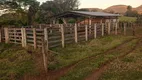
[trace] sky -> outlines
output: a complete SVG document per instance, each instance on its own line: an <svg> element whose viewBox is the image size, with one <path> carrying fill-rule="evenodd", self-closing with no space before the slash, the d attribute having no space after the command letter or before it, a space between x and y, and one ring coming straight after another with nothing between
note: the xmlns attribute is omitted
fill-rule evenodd
<svg viewBox="0 0 142 80"><path fill-rule="evenodd" d="M80 5L79 8L99 8L104 9L113 5L131 5L133 7L137 7L141 5L142 5L142 0L78 0L80 1ZM46 1L48 0L37 0L40 1L41 3Z"/></svg>

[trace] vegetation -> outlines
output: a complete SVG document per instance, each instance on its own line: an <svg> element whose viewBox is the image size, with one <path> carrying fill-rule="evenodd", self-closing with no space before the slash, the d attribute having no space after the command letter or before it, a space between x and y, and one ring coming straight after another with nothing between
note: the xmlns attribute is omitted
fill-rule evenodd
<svg viewBox="0 0 142 80"><path fill-rule="evenodd" d="M1 20L0 18L0 25L13 25L20 26L27 25L31 25L39 23L49 23L51 19L52 18L48 18L56 14L63 13L63 12L73 10L78 9L79 3L79 1L77 0L58 0L48 1L40 5L39 5L40 3L36 0L9 0L11 1L7 0L1 0L0 3L0 8L1 10L8 9L6 10L10 13L5 14L2 16L0 16ZM7 20L7 16L9 17ZM67 7L64 7L65 6Z"/></svg>
<svg viewBox="0 0 142 80"><path fill-rule="evenodd" d="M126 11L125 16L132 17L137 17L139 15L137 11L132 10L132 7L130 6L127 7L127 13Z"/></svg>
<svg viewBox="0 0 142 80"><path fill-rule="evenodd" d="M142 65L142 61L141 63L142 57L141 59L142 53L141 55L142 47L142 43L140 43L136 50L135 50L125 57L124 58L115 60L113 63L112 62L109 68L108 68L100 79L101 80L141 80L142 78L142 70L141 72Z"/></svg>
<svg viewBox="0 0 142 80"><path fill-rule="evenodd" d="M82 80L90 74L93 73L91 72L97 69L101 67L99 66L101 66L110 60L117 58L117 57L125 54L134 47L136 43L138 40L132 40L132 41L122 46L120 49L109 52L111 53L105 54L101 54L94 58L91 58L84 60L78 64L77 65L74 69L70 70L66 75L60 78L60 80ZM110 80L109 78L108 80ZM114 80L113 78L112 80Z"/></svg>
<svg viewBox="0 0 142 80"><path fill-rule="evenodd" d="M122 16L123 17L119 17L120 22L136 22L137 20L137 18L136 17L132 17Z"/></svg>
<svg viewBox="0 0 142 80"><path fill-rule="evenodd" d="M37 63L35 63L34 56L33 56L31 51L30 53L25 49L24 49L21 47L17 45L8 44L0 43L0 80L18 80L26 74L37 74L38 72L38 70L36 66Z"/></svg>
<svg viewBox="0 0 142 80"><path fill-rule="evenodd" d="M77 61L93 55L97 55L102 53L107 50L112 48L115 47L115 46L120 44L126 40L131 39L132 37L116 36L107 36L107 37L95 39L86 43L75 44L73 45L69 45L65 48L64 49L60 48L52 49L55 51L60 53L56 54L53 54L51 55L52 57L50 61L49 68L50 69L58 69L62 67L66 66L73 63Z"/></svg>

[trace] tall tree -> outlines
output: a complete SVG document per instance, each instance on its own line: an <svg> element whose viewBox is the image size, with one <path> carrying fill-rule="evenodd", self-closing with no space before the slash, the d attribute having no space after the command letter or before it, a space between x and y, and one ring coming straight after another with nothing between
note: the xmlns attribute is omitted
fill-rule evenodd
<svg viewBox="0 0 142 80"><path fill-rule="evenodd" d="M27 15L27 19L28 19L26 23L32 24L35 18L34 17L37 11L38 11L39 4L40 3L35 0L2 0L1 2L0 0L0 5L4 7L3 9L8 9L10 11L15 11L15 15L18 15L19 16L18 20L23 18L25 17L21 17L26 14ZM21 19L20 22L22 21ZM26 20L25 18L24 20Z"/></svg>
<svg viewBox="0 0 142 80"><path fill-rule="evenodd" d="M32 3L31 4L28 11L28 24L30 25L34 24L35 16L38 11L39 7L39 5L40 3L36 1L35 1Z"/></svg>
<svg viewBox="0 0 142 80"><path fill-rule="evenodd" d="M133 17L137 17L138 16L138 12L137 11L133 11L131 6L129 6L128 5L127 10L125 14L125 16Z"/></svg>
<svg viewBox="0 0 142 80"><path fill-rule="evenodd" d="M79 1L77 0L54 0L52 1L47 1L40 6L40 11L38 12L39 14L40 15L38 20L41 22L47 23L47 21L49 21L48 17L51 16L55 15L56 14L62 13L67 11L76 10L77 10L79 5Z"/></svg>

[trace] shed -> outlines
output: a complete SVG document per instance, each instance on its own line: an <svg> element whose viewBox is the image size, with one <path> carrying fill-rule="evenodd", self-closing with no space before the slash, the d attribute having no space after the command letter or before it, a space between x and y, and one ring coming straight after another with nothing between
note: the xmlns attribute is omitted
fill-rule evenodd
<svg viewBox="0 0 142 80"><path fill-rule="evenodd" d="M114 14L102 12L95 12L81 11L67 11L69 12L65 12L57 15L52 16L53 20L54 18L53 23L58 23L58 19L62 19L65 24L67 24L68 20L71 18L75 19L76 21L76 23L85 24L90 24L91 26L92 23L96 23L111 22L118 22L119 21L118 18L120 15L118 14Z"/></svg>

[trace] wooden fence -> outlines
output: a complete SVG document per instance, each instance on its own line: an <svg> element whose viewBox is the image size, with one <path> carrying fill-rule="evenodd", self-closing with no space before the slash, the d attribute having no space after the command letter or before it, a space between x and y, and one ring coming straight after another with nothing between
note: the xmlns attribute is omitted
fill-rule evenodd
<svg viewBox="0 0 142 80"><path fill-rule="evenodd" d="M7 27L1 28L0 33L0 42L10 43L21 44L23 47L32 46L36 49L36 48L40 48L44 45L46 44L46 46L48 49L60 46L65 47L66 44L76 43L84 41L88 41L88 40L96 38L102 36L113 34L117 35L118 34L122 34L126 35L127 33L127 28L131 28L129 29L133 30L133 24L117 23L97 23L95 24L90 25L72 24L64 24L52 25L36 27L37 28L31 27L21 28Z"/></svg>

